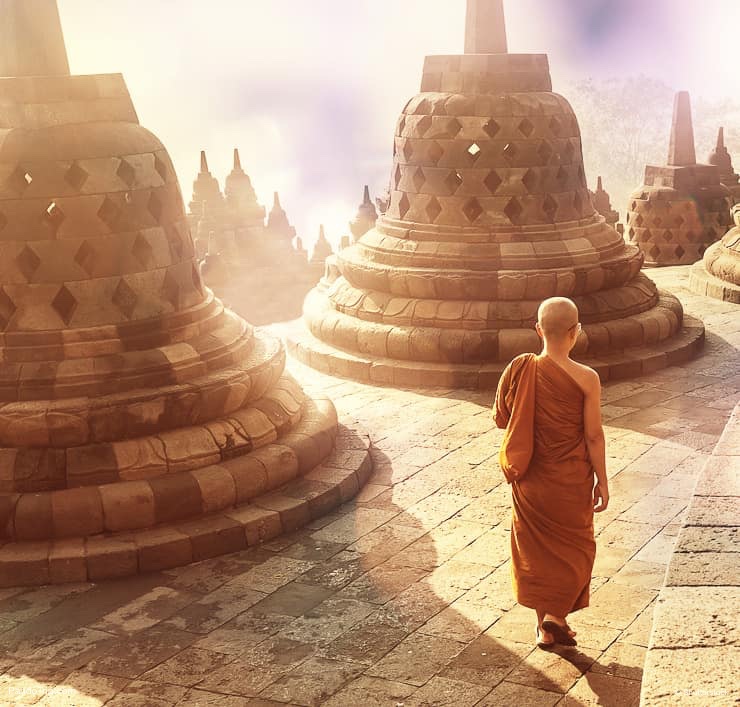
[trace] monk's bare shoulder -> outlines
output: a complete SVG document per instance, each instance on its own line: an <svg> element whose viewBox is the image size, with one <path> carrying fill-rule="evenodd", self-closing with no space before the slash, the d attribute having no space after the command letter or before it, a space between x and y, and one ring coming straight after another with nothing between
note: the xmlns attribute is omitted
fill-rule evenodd
<svg viewBox="0 0 740 707"><path fill-rule="evenodd" d="M576 362L571 359L573 366L571 373L583 391L587 394L600 390L601 382L598 373L593 369L583 364Z"/></svg>

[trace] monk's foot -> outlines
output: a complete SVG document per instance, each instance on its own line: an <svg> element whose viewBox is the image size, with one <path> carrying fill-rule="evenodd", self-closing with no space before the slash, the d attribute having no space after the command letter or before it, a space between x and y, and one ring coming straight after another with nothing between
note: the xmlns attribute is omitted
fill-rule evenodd
<svg viewBox="0 0 740 707"><path fill-rule="evenodd" d="M536 627L536 643L538 647L545 649L550 648L555 645L556 642L554 636L549 632L543 629L538 624Z"/></svg>
<svg viewBox="0 0 740 707"><path fill-rule="evenodd" d="M575 633L561 618L558 622L558 617L551 617L547 614L542 623L543 630L551 633L555 642L561 645L570 646L576 646Z"/></svg>

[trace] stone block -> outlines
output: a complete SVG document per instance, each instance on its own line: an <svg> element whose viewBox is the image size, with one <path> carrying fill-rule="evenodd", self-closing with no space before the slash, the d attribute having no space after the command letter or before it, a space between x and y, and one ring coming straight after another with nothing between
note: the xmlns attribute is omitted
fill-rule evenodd
<svg viewBox="0 0 740 707"><path fill-rule="evenodd" d="M55 491L51 494L51 508L55 538L78 538L103 532L105 528L103 513L103 506L97 486L90 486L84 488Z"/></svg>
<svg viewBox="0 0 740 707"><path fill-rule="evenodd" d="M60 540L54 540L51 544L49 555L49 581L53 584L87 582L87 564L85 550L85 541L80 537Z"/></svg>
<svg viewBox="0 0 740 707"><path fill-rule="evenodd" d="M242 525L223 514L187 522L178 523L175 529L191 538L193 562L246 549L247 542Z"/></svg>
<svg viewBox="0 0 740 707"><path fill-rule="evenodd" d="M155 524L156 518L154 500L154 495L151 485L145 481L137 481L112 484L105 484L99 487L99 492L101 497L106 531L115 532L149 527Z"/></svg>
<svg viewBox="0 0 740 707"><path fill-rule="evenodd" d="M97 581L128 576L137 573L138 569L137 549L134 542L122 536L114 537L95 536L86 540L86 553L89 581Z"/></svg>

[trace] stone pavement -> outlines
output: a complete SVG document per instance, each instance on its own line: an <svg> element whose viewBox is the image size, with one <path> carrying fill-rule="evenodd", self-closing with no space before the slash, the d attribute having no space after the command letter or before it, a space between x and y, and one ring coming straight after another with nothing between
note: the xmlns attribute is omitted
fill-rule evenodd
<svg viewBox="0 0 740 707"><path fill-rule="evenodd" d="M333 380L292 363L309 392L320 390L332 397L342 417L358 420L372 435L375 473L358 497L318 523L264 546L183 568L106 583L0 591L0 704L152 706L209 705L264 707L271 705L442 705L490 707L497 705L637 705L655 601L698 475L718 439L740 392L740 319L737 306L688 293L686 267L650 272L661 286L672 285L690 314L705 319L708 337L705 354L692 363L632 381L606 385L604 399L612 499L609 510L597 517L598 546L591 607L572 616L580 647L547 653L533 648L534 614L513 603L509 580L509 490L495 464L499 432L493 431L489 411L493 393L452 391L408 392Z"/></svg>

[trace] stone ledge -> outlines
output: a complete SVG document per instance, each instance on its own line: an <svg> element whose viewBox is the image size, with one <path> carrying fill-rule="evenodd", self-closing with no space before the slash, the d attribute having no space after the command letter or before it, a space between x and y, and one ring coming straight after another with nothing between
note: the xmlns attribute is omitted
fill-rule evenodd
<svg viewBox="0 0 740 707"><path fill-rule="evenodd" d="M740 403L735 409L716 448L702 471L656 605L651 637L643 675L641 705L735 705L740 698L736 676L740 673L740 632L738 628L736 607L740 593L739 554L736 542L740 520L737 509L740 496L737 479L740 468Z"/></svg>
<svg viewBox="0 0 740 707"><path fill-rule="evenodd" d="M355 426L341 425L336 440L336 444L328 457L303 477L296 478L272 492L258 497L247 503L190 521L165 524L135 532L126 532L81 538L35 542L13 542L0 546L0 587L27 586L104 580L166 569L241 550L270 540L284 533L292 531L324 515L337 506L350 500L369 479L373 469L369 436Z"/></svg>
<svg viewBox="0 0 740 707"><path fill-rule="evenodd" d="M698 294L733 303L740 304L740 287L732 283L720 279L707 271L703 261L699 261L692 266L690 273L689 286L690 290Z"/></svg>

